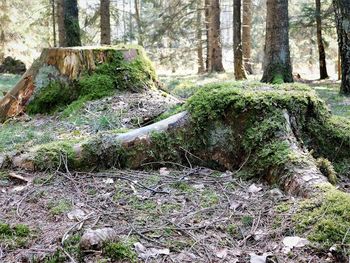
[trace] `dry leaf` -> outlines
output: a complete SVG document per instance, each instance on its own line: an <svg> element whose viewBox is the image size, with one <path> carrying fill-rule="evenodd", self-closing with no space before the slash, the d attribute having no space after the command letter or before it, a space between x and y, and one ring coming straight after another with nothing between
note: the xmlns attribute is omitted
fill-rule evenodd
<svg viewBox="0 0 350 263"><path fill-rule="evenodd" d="M298 237L299 236L294 236L292 237L285 237L283 240L283 244L287 247L291 249L295 247L298 248L304 247L305 246L309 244L309 241L307 239Z"/></svg>
<svg viewBox="0 0 350 263"><path fill-rule="evenodd" d="M166 176L170 174L170 171L165 167L163 167L159 169L159 172L161 176Z"/></svg>
<svg viewBox="0 0 350 263"><path fill-rule="evenodd" d="M254 184L253 184L248 188L248 192L251 193L256 193L262 190L262 188L260 187L258 187Z"/></svg>
<svg viewBox="0 0 350 263"><path fill-rule="evenodd" d="M260 256L254 253L251 253L250 256L250 263L266 263L266 258L267 260L268 255L269 254L265 253L264 254Z"/></svg>
<svg viewBox="0 0 350 263"><path fill-rule="evenodd" d="M221 259L223 259L227 257L228 252L226 248L222 248L224 249L221 249L216 252L216 256Z"/></svg>
<svg viewBox="0 0 350 263"><path fill-rule="evenodd" d="M139 257L145 260L151 258L155 258L160 255L168 255L170 254L170 250L168 248L162 249L150 248L148 249L143 245L139 242L133 244L137 253Z"/></svg>

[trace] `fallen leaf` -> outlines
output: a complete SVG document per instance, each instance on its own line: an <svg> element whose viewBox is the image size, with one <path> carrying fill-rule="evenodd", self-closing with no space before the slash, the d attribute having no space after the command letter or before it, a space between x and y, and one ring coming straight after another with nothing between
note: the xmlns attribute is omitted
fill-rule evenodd
<svg viewBox="0 0 350 263"><path fill-rule="evenodd" d="M233 202L230 202L230 209L235 211L243 204L235 201L231 201Z"/></svg>
<svg viewBox="0 0 350 263"><path fill-rule="evenodd" d="M250 263L266 263L266 260L269 255L266 253L265 253L262 255L261 256L254 253L251 253L250 256Z"/></svg>
<svg viewBox="0 0 350 263"><path fill-rule="evenodd" d="M82 220L85 218L86 214L83 210L79 209L75 209L71 211L67 214L68 219L73 220L81 221Z"/></svg>
<svg viewBox="0 0 350 263"><path fill-rule="evenodd" d="M253 184L248 188L248 192L251 193L256 193L262 190L262 188L260 187L258 187L254 184Z"/></svg>
<svg viewBox="0 0 350 263"><path fill-rule="evenodd" d="M293 236L291 237L285 237L283 240L283 244L287 247L291 249L295 247L298 248L304 247L305 246L309 244L309 241L307 239L298 237L299 236Z"/></svg>
<svg viewBox="0 0 350 263"><path fill-rule="evenodd" d="M134 247L139 257L143 259L155 258L160 255L168 255L170 254L170 250L167 248L162 249L150 248L148 249L143 245L139 242L135 242L137 243L134 243Z"/></svg>
<svg viewBox="0 0 350 263"><path fill-rule="evenodd" d="M159 169L159 172L161 176L166 176L170 174L170 171L165 167L163 167Z"/></svg>
<svg viewBox="0 0 350 263"><path fill-rule="evenodd" d="M108 178L104 180L104 183L108 185L109 184L113 184L114 182L115 181L111 178Z"/></svg>
<svg viewBox="0 0 350 263"><path fill-rule="evenodd" d="M226 248L222 248L224 249L221 249L216 252L216 256L221 259L223 259L227 257L228 252Z"/></svg>

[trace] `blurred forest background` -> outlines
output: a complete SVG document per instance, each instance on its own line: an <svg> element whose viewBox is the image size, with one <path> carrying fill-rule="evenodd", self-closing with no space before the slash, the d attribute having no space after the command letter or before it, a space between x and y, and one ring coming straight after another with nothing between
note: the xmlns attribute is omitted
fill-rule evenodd
<svg viewBox="0 0 350 263"><path fill-rule="evenodd" d="M142 44L151 58L155 63L159 73L193 74L198 72L197 50L199 37L205 56L206 40L206 29L204 1L192 0L176 0L172 1L158 0L111 0L110 4L111 24L111 40L112 44L125 43ZM7 56L11 56L23 61L29 66L40 54L42 48L58 45L58 31L55 27L56 34L54 39L53 14L56 10L55 21L60 20L57 16L56 3L52 0L40 0L36 1L24 0L0 0L0 7L0 59ZM293 71L305 79L319 79L318 58L318 51L315 1L303 0L297 0L289 4L291 58L293 66ZM251 63L254 74L260 75L262 71L262 64L264 55L266 4L266 0L246 1L251 12ZM328 73L331 78L337 79L338 57L337 37L332 4L330 0L322 1L321 11L323 40L325 47ZM100 45L100 17L99 12L100 0L78 0L82 45ZM221 40L223 51L223 65L226 71L233 71L233 0L221 0ZM243 29L245 11L244 2L243 7Z"/></svg>

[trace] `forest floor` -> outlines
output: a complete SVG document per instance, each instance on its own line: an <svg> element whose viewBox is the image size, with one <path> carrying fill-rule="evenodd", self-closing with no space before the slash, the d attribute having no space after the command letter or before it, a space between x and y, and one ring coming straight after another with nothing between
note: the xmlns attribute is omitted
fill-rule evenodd
<svg viewBox="0 0 350 263"><path fill-rule="evenodd" d="M146 165L144 171L113 170L85 173L74 172L67 169L40 173L30 173L21 170L0 172L0 262L44 262L48 263L69 262L133 262L137 258L143 262L308 262L339 262L327 251L320 249L315 245L302 243L292 249L286 237L305 238L307 233L299 233L295 227L294 216L300 204L300 199L286 195L275 187L258 180L246 181L234 177L232 172L219 172L197 166L159 163L160 170L152 170ZM208 77L187 76L169 77L161 76L164 86L174 97L165 95L161 92L152 92L141 95L127 92L95 103L90 101L78 114L65 118L58 116L25 116L0 125L0 151L13 151L61 139L87 136L103 132L122 132L148 124L169 108L174 107L193 94L199 86L210 82L229 81L231 75L224 74ZM112 253L107 247L94 251L82 252L79 248L80 239L86 228L98 229L111 226L119 235L118 242L111 244L119 253ZM309 83L330 106L334 114L350 117L350 99L338 94L339 83L331 81ZM7 91L18 77L0 76L0 90ZM347 191L350 184L344 179L340 186Z"/></svg>

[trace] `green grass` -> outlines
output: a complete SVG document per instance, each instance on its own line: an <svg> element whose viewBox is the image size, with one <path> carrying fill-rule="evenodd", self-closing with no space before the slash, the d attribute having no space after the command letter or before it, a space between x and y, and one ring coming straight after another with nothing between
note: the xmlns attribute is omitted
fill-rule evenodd
<svg viewBox="0 0 350 263"><path fill-rule="evenodd" d="M332 112L332 114L340 116L349 117L350 117L350 97L345 96L340 94L339 91L340 87L340 83L317 83L309 85L314 88L318 95L329 105Z"/></svg>

